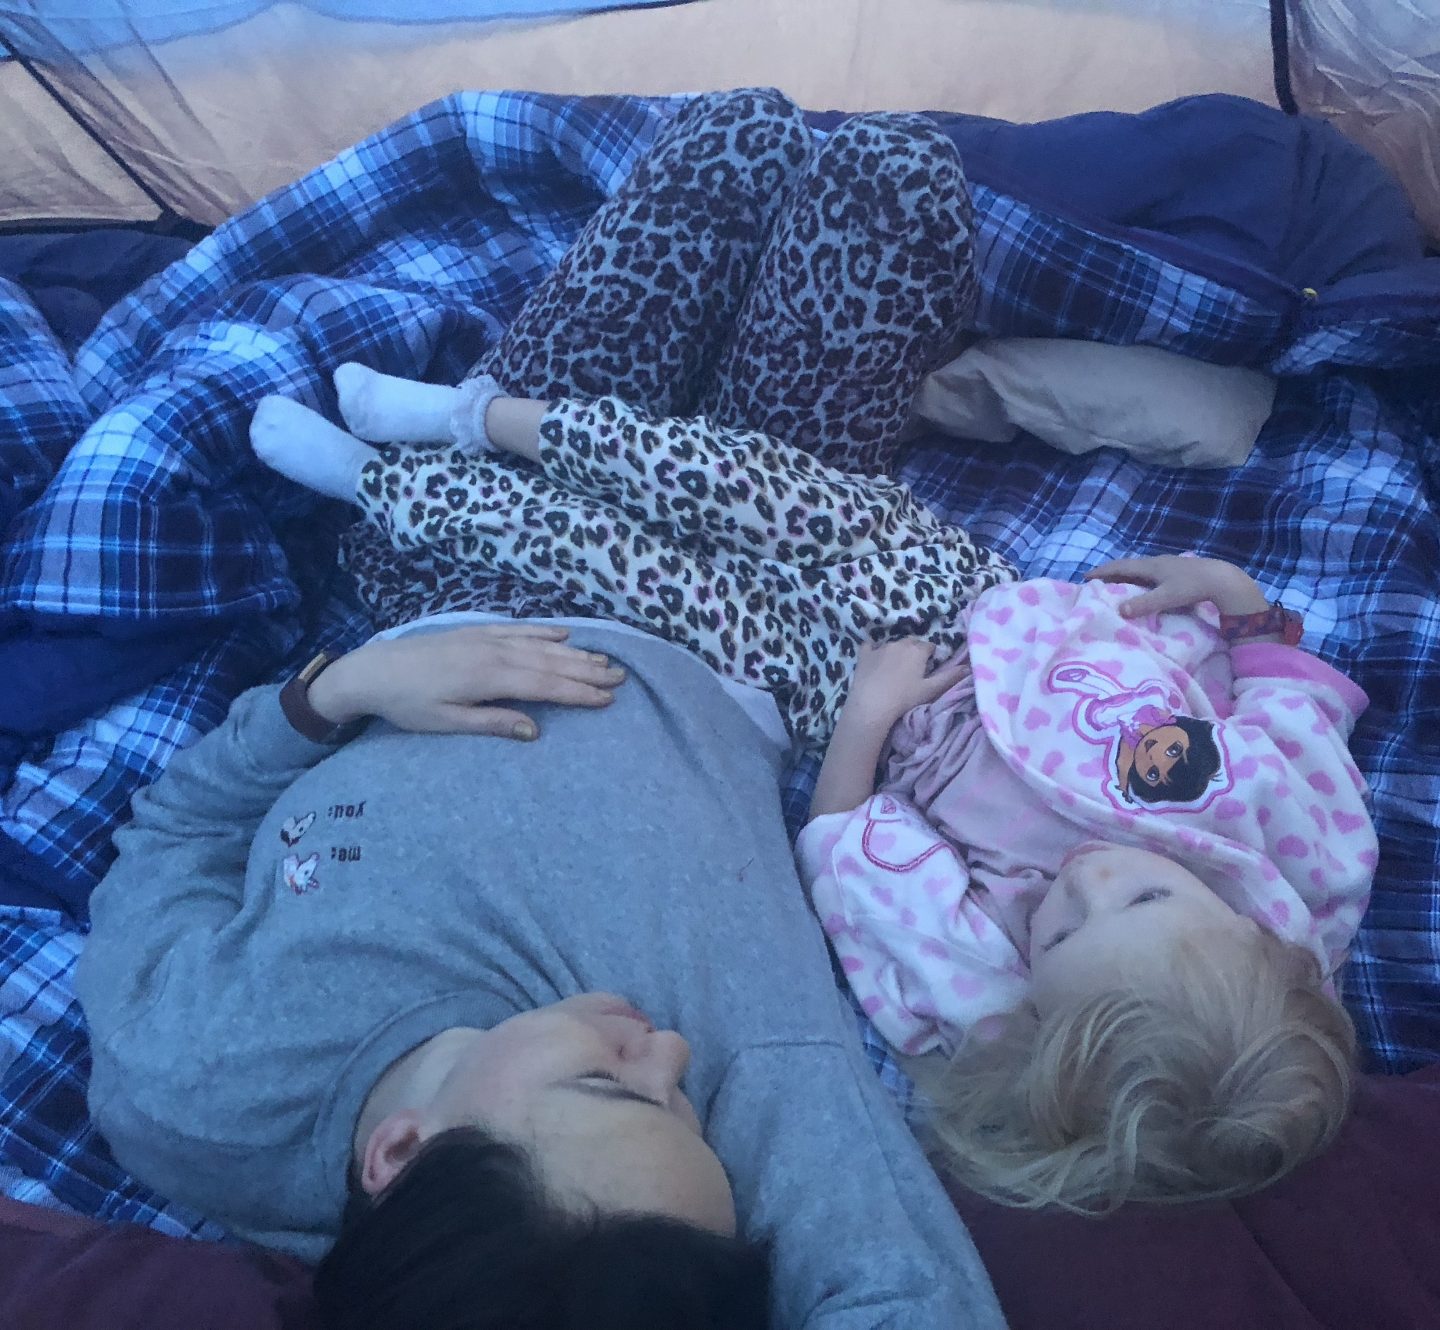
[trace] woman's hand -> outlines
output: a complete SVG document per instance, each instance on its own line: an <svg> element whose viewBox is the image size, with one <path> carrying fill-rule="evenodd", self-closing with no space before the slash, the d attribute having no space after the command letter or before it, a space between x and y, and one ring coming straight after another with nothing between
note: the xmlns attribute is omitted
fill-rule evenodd
<svg viewBox="0 0 1440 1330"><path fill-rule="evenodd" d="M1222 614L1248 614L1261 612L1269 608L1269 603L1259 585L1237 566L1217 559L1170 555L1113 560L1086 572L1085 580L1138 584L1151 588L1121 603L1118 611L1125 619L1170 610L1189 608L1202 601L1212 601Z"/></svg>
<svg viewBox="0 0 1440 1330"><path fill-rule="evenodd" d="M928 669L934 652L933 644L919 638L908 638L882 644L867 644L860 647L846 708L869 720L884 722L887 728L914 707L934 701L963 677L968 664L963 654L932 672Z"/></svg>
<svg viewBox="0 0 1440 1330"><path fill-rule="evenodd" d="M585 707L605 707L625 675L603 655L564 645L569 630L562 627L504 623L418 633L368 643L331 664L311 684L307 697L316 711L336 725L367 716L380 716L404 731L482 734L533 740L538 732L535 722L521 711L489 704L499 701L533 701Z"/></svg>

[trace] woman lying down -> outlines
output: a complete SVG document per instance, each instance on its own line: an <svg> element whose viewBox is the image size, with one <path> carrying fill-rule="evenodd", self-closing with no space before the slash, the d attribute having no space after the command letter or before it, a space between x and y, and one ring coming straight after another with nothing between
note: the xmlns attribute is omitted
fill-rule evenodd
<svg viewBox="0 0 1440 1330"><path fill-rule="evenodd" d="M965 1228L866 1058L796 871L780 810L780 773L788 741L773 701L672 644L615 623L454 623L422 622L238 699L229 716L137 796L112 869L92 897L93 928L76 982L93 1033L92 1115L121 1163L149 1184L258 1242L320 1262L316 1295L332 1327L569 1327L573 1330L1000 1327L1003 1318ZM691 408L701 388L717 397L798 383L780 352L817 357L822 350L745 314L770 242L808 225L859 148L890 147L888 179L908 187L838 222L862 241L880 224L913 256L912 284L891 315L920 349L965 315L964 190L953 148L916 118L858 121L816 153L797 111L773 94L702 98L673 122L486 362L517 391L551 394L606 358L614 389L636 404ZM626 241L626 216L661 214L645 233L674 265L653 321L612 315L626 257L656 258ZM772 378L717 373L720 340L743 326L755 351L777 345ZM256 445L324 460L273 402L255 416ZM881 367L873 439L903 418L916 383ZM912 207L945 234L928 250L908 220ZM714 417L739 425L740 408L719 405ZM829 420L824 403L809 399L806 419Z"/></svg>

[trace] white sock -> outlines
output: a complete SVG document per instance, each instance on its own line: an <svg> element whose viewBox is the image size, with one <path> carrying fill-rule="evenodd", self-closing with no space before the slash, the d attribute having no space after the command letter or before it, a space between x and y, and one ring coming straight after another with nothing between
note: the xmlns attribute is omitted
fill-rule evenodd
<svg viewBox="0 0 1440 1330"><path fill-rule="evenodd" d="M458 388L427 384L383 374L351 361L338 367L333 377L342 416L351 431L360 438L379 443L451 444L451 415L460 396Z"/></svg>
<svg viewBox="0 0 1440 1330"><path fill-rule="evenodd" d="M324 417L298 402L279 396L267 396L258 404L251 422L250 437L255 453L265 465L296 482L329 497L356 503L362 467L377 455L374 449L327 421Z"/></svg>

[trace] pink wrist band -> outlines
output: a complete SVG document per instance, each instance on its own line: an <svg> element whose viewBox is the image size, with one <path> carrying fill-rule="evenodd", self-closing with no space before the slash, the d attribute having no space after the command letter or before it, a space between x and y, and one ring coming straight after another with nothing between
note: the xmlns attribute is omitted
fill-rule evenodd
<svg viewBox="0 0 1440 1330"><path fill-rule="evenodd" d="M1238 615L1220 614L1218 630L1222 638L1229 642L1273 634L1279 635L1283 645L1298 646L1303 634L1303 616L1277 603L1260 612Z"/></svg>

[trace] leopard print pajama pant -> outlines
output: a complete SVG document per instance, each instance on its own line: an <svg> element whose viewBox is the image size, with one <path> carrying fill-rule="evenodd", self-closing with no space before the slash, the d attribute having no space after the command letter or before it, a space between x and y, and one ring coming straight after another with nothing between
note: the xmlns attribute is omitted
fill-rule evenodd
<svg viewBox="0 0 1440 1330"><path fill-rule="evenodd" d="M685 647L722 674L770 690L794 739L824 743L832 729L861 643L913 635L926 636L945 657L964 639L959 611L981 590L1014 576L1008 565L918 504L904 484L841 473L759 431L726 430L702 420L644 415L613 396L586 403L562 399L542 421L539 470L447 454L409 452L392 465L370 463L362 480L362 498L370 516L398 550L445 547L455 559L535 584L552 584L595 615L632 624ZM503 524L499 530L481 530L481 519Z"/></svg>
<svg viewBox="0 0 1440 1330"><path fill-rule="evenodd" d="M754 91L696 99L664 131L618 193L602 208L476 372L492 373L509 393L555 402L542 428L542 465L388 448L366 468L359 501L388 546L351 538L346 559L369 605L391 621L445 608L505 608L520 614L584 614L628 621L687 647L724 674L771 689L796 738L823 740L833 725L860 642L918 633L954 647L961 608L987 586L1015 575L1005 562L931 516L895 481L864 479L889 466L920 377L952 348L974 305L968 194L953 145L921 116L862 116L846 122L816 152L798 112L776 94ZM479 530L479 516L505 521L501 532Z"/></svg>

